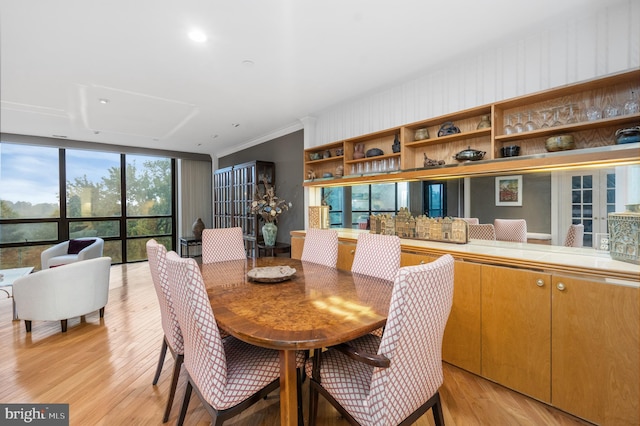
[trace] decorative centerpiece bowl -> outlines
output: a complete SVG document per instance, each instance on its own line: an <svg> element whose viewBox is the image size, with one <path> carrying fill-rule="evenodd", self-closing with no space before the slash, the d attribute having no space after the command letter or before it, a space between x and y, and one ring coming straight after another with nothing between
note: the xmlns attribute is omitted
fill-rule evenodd
<svg viewBox="0 0 640 426"><path fill-rule="evenodd" d="M567 150L571 150L575 148L575 144L573 135L567 134L559 135L553 136L547 139L545 147L548 152L553 152Z"/></svg>

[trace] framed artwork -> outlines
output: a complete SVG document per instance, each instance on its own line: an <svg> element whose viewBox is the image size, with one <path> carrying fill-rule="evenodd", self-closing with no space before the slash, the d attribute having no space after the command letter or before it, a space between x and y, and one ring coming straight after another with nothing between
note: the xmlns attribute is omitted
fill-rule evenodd
<svg viewBox="0 0 640 426"><path fill-rule="evenodd" d="M496 206L522 206L522 198L523 194L522 187L522 175L517 175L513 176L501 176L495 178L495 188Z"/></svg>

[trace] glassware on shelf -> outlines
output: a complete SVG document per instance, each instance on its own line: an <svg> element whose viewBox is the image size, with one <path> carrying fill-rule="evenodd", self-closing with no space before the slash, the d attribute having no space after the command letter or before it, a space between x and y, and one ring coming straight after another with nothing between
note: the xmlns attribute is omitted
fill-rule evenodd
<svg viewBox="0 0 640 426"><path fill-rule="evenodd" d="M621 112L620 106L613 102L608 104L605 108L603 112L604 118L610 118L618 116L622 113Z"/></svg>
<svg viewBox="0 0 640 426"><path fill-rule="evenodd" d="M561 108L557 107L553 109L553 121L551 125L551 127L561 126L562 124L562 122L560 120L560 109Z"/></svg>
<svg viewBox="0 0 640 426"><path fill-rule="evenodd" d="M566 124L570 124L577 123L577 119L575 115L574 114L574 109L576 109L576 108L575 104L569 104L568 106L569 110L569 114L566 121Z"/></svg>
<svg viewBox="0 0 640 426"><path fill-rule="evenodd" d="M540 128L548 128L549 126L548 118L549 118L550 111L548 110L544 110L539 113L542 115L541 125L540 123Z"/></svg>
<svg viewBox="0 0 640 426"><path fill-rule="evenodd" d="M512 126L511 121L511 115L508 115L507 118L507 123L504 128L504 134L507 135L515 133L514 127Z"/></svg>
<svg viewBox="0 0 640 426"><path fill-rule="evenodd" d="M532 118L533 112L531 111L529 111L527 112L528 116L528 120L524 125L524 130L527 131L532 131L537 129L538 127L535 122L533 122Z"/></svg>
<svg viewBox="0 0 640 426"><path fill-rule="evenodd" d="M593 121L598 120L602 118L602 114L601 110L597 107L595 103L594 103L586 109L585 114L588 121Z"/></svg>
<svg viewBox="0 0 640 426"><path fill-rule="evenodd" d="M635 114L639 112L640 112L640 103L639 103L637 94L635 91L631 91L630 96L630 98L625 102L624 107L624 115Z"/></svg>
<svg viewBox="0 0 640 426"><path fill-rule="evenodd" d="M517 121L515 125L514 126L514 131L517 133L522 133L524 130L524 126L521 121L521 113L517 113Z"/></svg>

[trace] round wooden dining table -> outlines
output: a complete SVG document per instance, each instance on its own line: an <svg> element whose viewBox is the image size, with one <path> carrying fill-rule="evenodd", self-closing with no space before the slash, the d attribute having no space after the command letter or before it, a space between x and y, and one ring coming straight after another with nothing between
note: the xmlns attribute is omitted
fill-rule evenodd
<svg viewBox="0 0 640 426"><path fill-rule="evenodd" d="M254 345L278 350L280 354L280 408L282 425L297 425L297 399L295 354L297 350L321 348L345 342L366 334L385 325L393 286L392 282L290 258L265 257L252 259L202 264L201 271L218 326L237 338ZM265 282L257 282L248 277L248 273L256 268L269 268L287 266L296 270L292 276L270 279Z"/></svg>

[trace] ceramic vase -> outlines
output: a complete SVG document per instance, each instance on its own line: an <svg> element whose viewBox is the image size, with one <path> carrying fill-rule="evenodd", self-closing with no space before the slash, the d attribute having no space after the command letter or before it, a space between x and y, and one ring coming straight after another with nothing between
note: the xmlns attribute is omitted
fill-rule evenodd
<svg viewBox="0 0 640 426"><path fill-rule="evenodd" d="M193 223L192 228L193 234L196 239L201 239L202 237L202 232L205 228L205 225L201 218L199 218Z"/></svg>
<svg viewBox="0 0 640 426"><path fill-rule="evenodd" d="M277 230L277 226L273 223L268 222L264 224L262 228L262 232L264 240L266 246L275 246L276 242Z"/></svg>

